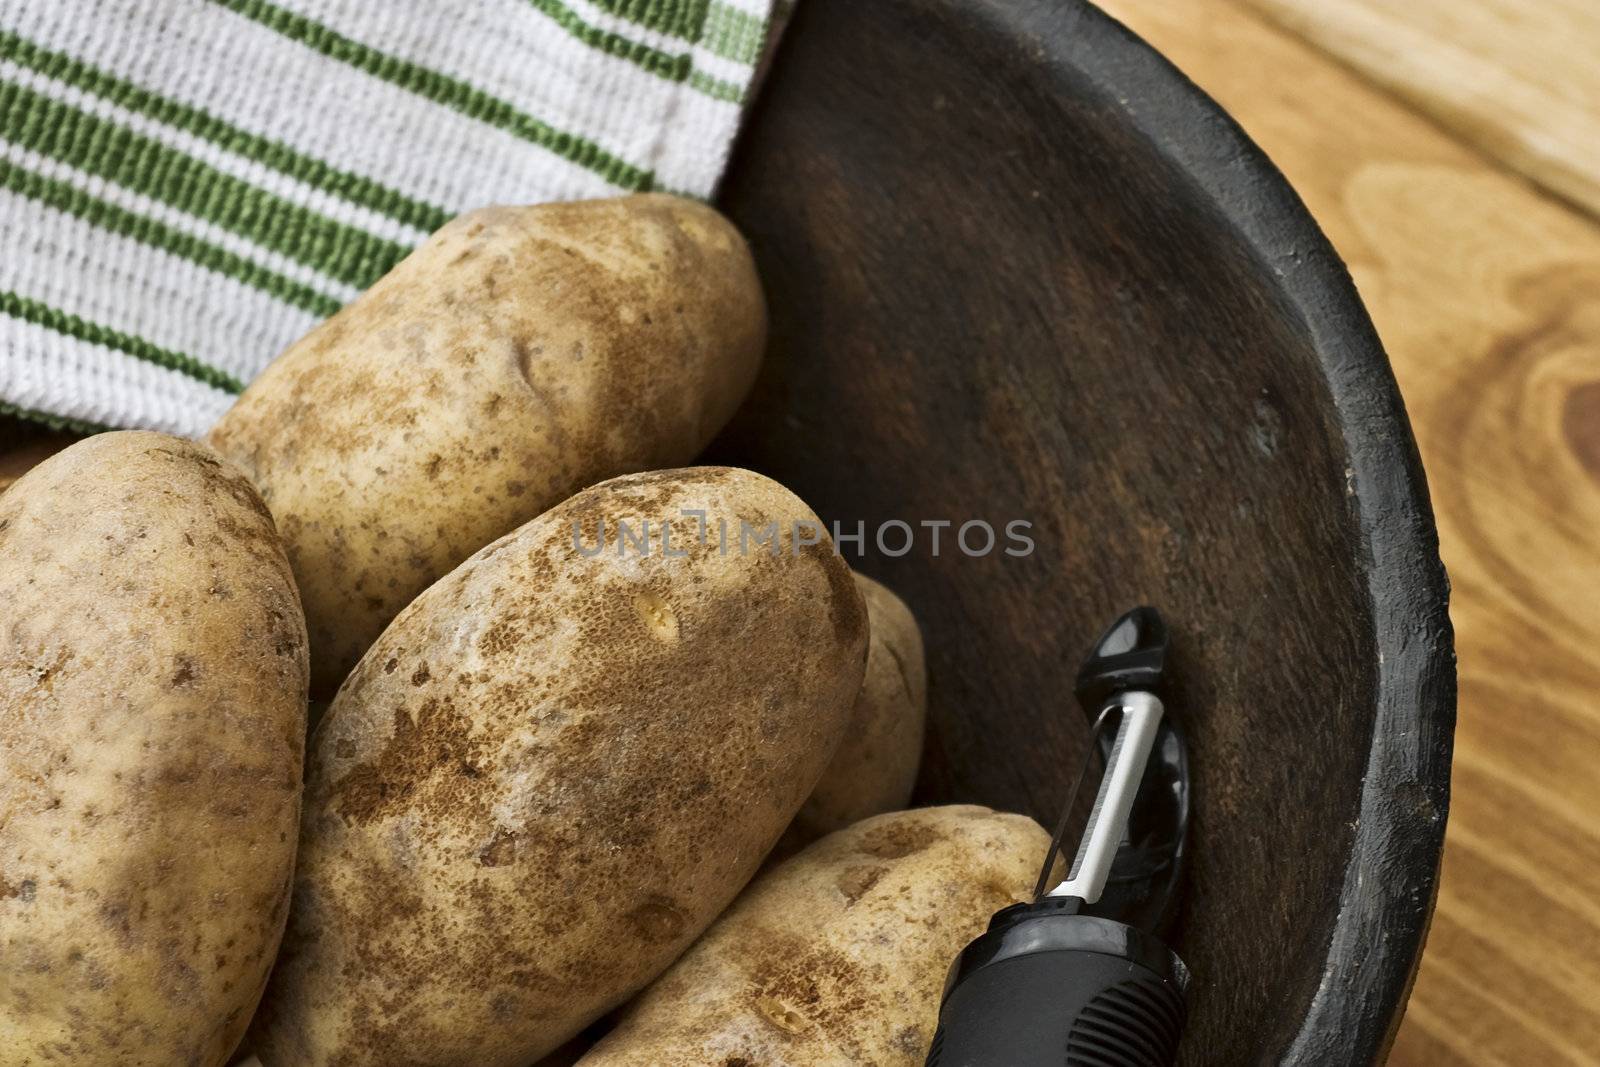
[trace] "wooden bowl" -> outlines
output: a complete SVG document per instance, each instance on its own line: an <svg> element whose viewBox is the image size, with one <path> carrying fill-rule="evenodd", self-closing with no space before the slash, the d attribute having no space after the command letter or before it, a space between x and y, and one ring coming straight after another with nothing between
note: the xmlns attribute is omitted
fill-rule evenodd
<svg viewBox="0 0 1600 1067"><path fill-rule="evenodd" d="M1090 5L1065 0L805 0L734 159L721 202L751 238L770 294L774 342L756 395L712 452L779 477L829 519L870 530L862 568L897 588L920 613L929 646L931 727L920 801L974 801L1053 819L1087 734L1070 692L1075 666L1103 624L1138 601L1160 605L1175 629L1180 714L1189 728L1197 775L1190 878L1176 946L1196 975L1183 1063L1336 1065L1380 1063L1402 1012L1432 908L1446 814L1455 689L1446 582L1418 456L1386 358L1340 261L1279 173L1220 108L1136 37ZM1031 520L1034 554L969 557L946 543L891 557L869 542L879 522Z"/></svg>

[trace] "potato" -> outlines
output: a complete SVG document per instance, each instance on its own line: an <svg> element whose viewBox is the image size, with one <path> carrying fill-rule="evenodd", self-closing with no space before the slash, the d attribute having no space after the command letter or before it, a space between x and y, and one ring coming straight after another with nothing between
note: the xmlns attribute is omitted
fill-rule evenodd
<svg viewBox="0 0 1600 1067"><path fill-rule="evenodd" d="M287 561L266 509L245 477L196 444L155 433L122 432L88 438L31 470L0 499L0 888L0 1067L88 1064L122 1067L220 1067L238 1043L267 979L287 914L298 819L308 663L304 625Z"/></svg>
<svg viewBox="0 0 1600 1067"><path fill-rule="evenodd" d="M913 613L893 592L871 579L857 573L854 577L868 611L870 643L863 685L853 707L851 728L784 839L789 853L820 837L868 817L905 807L910 800L920 762L926 715L926 679L922 637Z"/></svg>
<svg viewBox="0 0 1600 1067"><path fill-rule="evenodd" d="M922 1067L936 1027L940 997L949 967L961 949L984 930L994 911L1028 898L1050 836L1031 819L968 805L883 814L831 835L759 878L694 947L625 1011L617 1027L579 1062L579 1067L702 1067L735 1063L744 1067Z"/></svg>
<svg viewBox="0 0 1600 1067"><path fill-rule="evenodd" d="M868 621L848 568L825 539L805 505L775 482L744 470L703 468L626 476L584 491L481 551L422 595L381 636L339 692L314 736L291 926L251 1041L266 1067L390 1067L399 1063L526 1067L640 988L670 963L734 898L806 798L845 730L864 669ZM741 552L740 523L778 526L769 549L752 537Z"/></svg>
<svg viewBox="0 0 1600 1067"><path fill-rule="evenodd" d="M687 464L731 415L754 380L765 338L765 307L748 248L733 227L710 207L668 195L640 195L621 199L477 210L448 224L359 299L287 350L250 386L207 439L254 478L282 530L305 603L312 650L313 694L327 697L402 607L467 556L584 487L617 474Z"/></svg>

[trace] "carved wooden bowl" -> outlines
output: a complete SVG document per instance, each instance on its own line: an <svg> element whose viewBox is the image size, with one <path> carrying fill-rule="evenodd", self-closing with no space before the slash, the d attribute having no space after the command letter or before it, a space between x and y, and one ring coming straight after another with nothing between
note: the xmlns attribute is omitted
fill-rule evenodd
<svg viewBox="0 0 1600 1067"><path fill-rule="evenodd" d="M1195 974L1184 1064L1330 1067L1381 1062L1402 1012L1432 908L1448 799L1455 679L1446 586L1422 472L1390 367L1342 264L1283 178L1222 111L1142 41L1081 0L804 0L737 152L721 201L753 242L770 295L774 338L758 391L710 454L776 475L848 532L868 530L861 568L893 585L919 612L929 648L931 724L919 801L980 803L1054 819L1088 733L1070 694L1075 665L1105 622L1139 601L1161 606L1173 628L1178 685L1171 704L1188 728L1196 775L1190 871L1175 944ZM0 484L68 440L0 417ZM969 520L987 521L1000 535L995 550L968 556L953 534ZM917 535L904 555L881 551L872 533L897 518ZM1007 555L1006 522L1030 522L1031 554ZM936 556L924 521L951 520Z"/></svg>
<svg viewBox="0 0 1600 1067"><path fill-rule="evenodd" d="M1380 1062L1403 1010L1432 907L1448 798L1455 676L1445 586L1422 470L1386 358L1342 264L1283 178L1224 113L1149 47L1093 7L1071 0L808 0L800 5L720 198L753 242L773 307L773 344L758 392L712 453L777 476L828 518L870 531L861 568L893 585L919 612L929 644L931 727L919 800L977 802L1054 818L1088 731L1070 693L1075 664L1105 623L1139 601L1160 605L1175 630L1179 713L1188 726L1197 778L1190 875L1176 945L1196 975L1183 1063L1337 1065ZM880 552L870 532L888 520L1032 521L1033 554L968 556L945 540L935 557L924 533L905 555Z"/></svg>

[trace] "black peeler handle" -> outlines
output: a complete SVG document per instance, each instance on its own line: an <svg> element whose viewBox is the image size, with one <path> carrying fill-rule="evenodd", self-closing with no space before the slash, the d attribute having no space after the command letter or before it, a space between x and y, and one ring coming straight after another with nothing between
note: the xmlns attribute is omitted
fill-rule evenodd
<svg viewBox="0 0 1600 1067"><path fill-rule="evenodd" d="M1163 687L1168 641L1165 623L1153 608L1138 608L1121 617L1103 635L1080 672L1075 692L1095 722L1089 753L1101 749L1107 767L1067 879L1046 893L1074 803L1069 801L1046 856L1033 901L1003 909L953 963L926 1067L1172 1067L1184 1026L1189 974L1183 962L1152 931L1166 924L1183 866L1189 807L1188 750L1177 724L1163 720Z"/></svg>
<svg viewBox="0 0 1600 1067"><path fill-rule="evenodd" d="M1181 960L1162 944L1138 929L1111 920L1048 911L1049 900L1036 905L1022 905L996 916L996 925L965 950L953 974L926 1067L1168 1067L1175 1062L1186 1013L1185 994L1189 978Z"/></svg>

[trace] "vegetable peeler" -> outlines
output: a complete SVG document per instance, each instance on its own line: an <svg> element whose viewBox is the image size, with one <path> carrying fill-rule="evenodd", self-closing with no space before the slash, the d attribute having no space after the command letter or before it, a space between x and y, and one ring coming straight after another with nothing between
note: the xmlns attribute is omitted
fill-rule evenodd
<svg viewBox="0 0 1600 1067"><path fill-rule="evenodd" d="M1045 859L1032 900L995 913L986 932L966 947L952 965L941 1002L939 1025L925 1064L930 1067L1167 1067L1174 1063L1185 1019L1190 972L1164 941L1182 871L1190 805L1187 745L1179 726L1165 715L1161 695L1167 662L1168 630L1156 609L1141 606L1120 617L1101 637L1078 673L1075 694L1093 723L1090 747ZM1097 751L1106 767L1066 879L1048 888L1079 791Z"/></svg>

